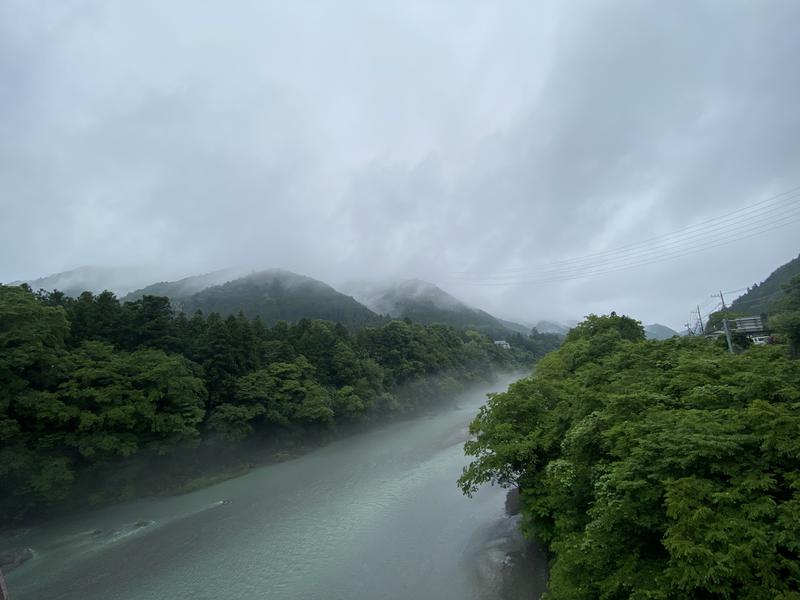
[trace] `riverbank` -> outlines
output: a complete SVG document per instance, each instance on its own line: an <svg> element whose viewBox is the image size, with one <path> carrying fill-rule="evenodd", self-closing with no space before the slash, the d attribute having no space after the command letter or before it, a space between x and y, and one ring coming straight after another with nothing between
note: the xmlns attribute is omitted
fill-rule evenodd
<svg viewBox="0 0 800 600"><path fill-rule="evenodd" d="M503 589L515 586L505 563L515 562L514 547L498 544L500 537L514 539L515 523L505 512L506 490L488 487L469 499L462 495L455 482L466 462L463 451L469 423L489 392L504 389L511 377L493 386L478 386L458 396L440 410L343 438L292 460L253 469L245 475L183 495L144 499L68 516L36 527L16 541L35 550L37 556L8 576L13 600L144 600L212 598L220 600L268 595L273 600L407 600L430 597L439 600L518 600L519 596L503 596ZM504 572L502 579L481 576L493 563ZM536 564L532 574L545 572L546 564ZM496 561L498 549L504 550L499 566Z"/></svg>
<svg viewBox="0 0 800 600"><path fill-rule="evenodd" d="M527 370L512 373L494 372L488 380L463 383L446 374L416 382L394 392L406 409L374 416L370 419L348 423L332 428L309 431L295 430L275 430L239 443L232 443L217 439L207 439L195 446L179 448L164 456L142 453L130 459L118 461L83 474L75 483L71 497L46 511L31 515L19 521L0 523L0 534L7 534L55 519L141 499L168 497L190 493L246 475L255 469L296 459L339 440L449 408L465 390L503 379L514 380L527 375Z"/></svg>
<svg viewBox="0 0 800 600"><path fill-rule="evenodd" d="M36 557L8 575L12 600L143 600L211 598L229 600L267 595L273 600L407 600L430 597L439 600L521 600L531 596L509 595L514 590L531 590L526 581L512 577L542 574L547 564L509 572L508 564L518 565L525 547L516 546L516 522L505 513L506 491L490 487L467 499L454 483L466 462L463 452L469 423L490 392L505 388L511 377L490 386L476 386L439 410L348 437L294 459L251 470L245 475L183 495L144 499L68 516L40 525L16 540L18 544L35 549ZM501 572L500 578L488 576L492 565Z"/></svg>
<svg viewBox="0 0 800 600"><path fill-rule="evenodd" d="M423 416L429 416L452 407L458 396L471 388L488 385L502 379L516 380L529 375L527 371L507 372L494 372L487 379L458 384L449 375L429 378L424 384L426 400L404 401L403 405L410 407L404 410L376 416L368 420L351 422L332 429L314 431L300 437L287 433L276 441L256 438L238 446L221 445L212 441L201 448L192 448L185 457L178 456L167 477L160 477L153 491L135 497L161 497L190 493L246 474L255 469L296 459L310 452L321 449L334 442ZM415 382L407 389L401 389L394 392L402 401L420 391L422 382Z"/></svg>

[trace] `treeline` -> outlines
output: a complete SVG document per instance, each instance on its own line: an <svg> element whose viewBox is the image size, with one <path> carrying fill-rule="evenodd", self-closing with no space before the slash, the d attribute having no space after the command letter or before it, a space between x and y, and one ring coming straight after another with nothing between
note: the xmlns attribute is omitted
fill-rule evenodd
<svg viewBox="0 0 800 600"><path fill-rule="evenodd" d="M236 316L176 314L165 297L146 296L135 302L120 303L109 291L95 296L87 291L75 300L55 291L34 293L23 287L0 286L0 518L11 521L74 496L77 481L91 481L91 473L109 473L109 467L135 456L168 456L179 450L200 445L226 448L246 440L312 436L318 432L414 409L468 383L489 377L495 370L525 367L559 343L557 337L537 334L512 338L513 351L501 350L485 336L440 325L421 326L404 320L356 330L324 321L303 319L294 325L281 322L268 329L260 320ZM92 495L91 486L80 494Z"/></svg>
<svg viewBox="0 0 800 600"><path fill-rule="evenodd" d="M800 598L800 361L792 360L785 344L753 347L736 355L728 353L722 340L688 337L646 342L640 322L613 314L605 317L591 316L569 333L563 345L538 363L534 375L513 384L506 393L495 395L470 426L475 437L465 448L474 459L459 481L466 494L488 482L520 487L523 528L527 535L539 540L552 555L548 598L555 600L736 598L759 599ZM800 330L800 277L787 287L778 322L784 341L798 342Z"/></svg>

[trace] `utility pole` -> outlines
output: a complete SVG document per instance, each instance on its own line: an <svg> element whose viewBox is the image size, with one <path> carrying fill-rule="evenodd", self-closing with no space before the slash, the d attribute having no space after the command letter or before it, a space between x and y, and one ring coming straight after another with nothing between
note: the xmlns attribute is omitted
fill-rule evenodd
<svg viewBox="0 0 800 600"><path fill-rule="evenodd" d="M727 309L722 290L721 292L720 290L718 294L712 294L711 297L715 297L713 298L719 297L721 301L722 309L725 310Z"/></svg>
<svg viewBox="0 0 800 600"><path fill-rule="evenodd" d="M694 335L694 332L692 331L690 323L686 323L685 325L687 329L687 335L690 336Z"/></svg>
<svg viewBox="0 0 800 600"><path fill-rule="evenodd" d="M726 338L728 347L730 353L734 353L731 336L730 330L728 326L728 320L723 318L723 325Z"/></svg>
<svg viewBox="0 0 800 600"><path fill-rule="evenodd" d="M703 322L700 310L699 305L697 305L697 313L700 326L701 334L705 335L704 325Z"/></svg>

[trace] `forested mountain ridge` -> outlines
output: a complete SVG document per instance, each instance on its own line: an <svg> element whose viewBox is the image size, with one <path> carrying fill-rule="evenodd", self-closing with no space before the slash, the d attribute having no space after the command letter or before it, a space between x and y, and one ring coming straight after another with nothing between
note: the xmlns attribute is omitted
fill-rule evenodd
<svg viewBox="0 0 800 600"><path fill-rule="evenodd" d="M199 309L205 313L217 312L223 315L236 314L241 311L249 318L259 317L266 325L272 325L280 321L296 322L303 318L328 320L345 324L359 326L379 322L379 317L365 306L322 281L280 269L272 269L249 274L220 285L210 287L183 299L176 299L176 307L190 315Z"/></svg>
<svg viewBox="0 0 800 600"><path fill-rule="evenodd" d="M548 321L539 321L534 327L539 331L545 333L553 333L561 335L565 335L570 331L570 326L565 324Z"/></svg>
<svg viewBox="0 0 800 600"><path fill-rule="evenodd" d="M770 313L778 299L782 294L782 286L788 284L793 277L800 275L800 255L774 270L761 284L755 284L732 302L730 307L732 311L750 315L758 315L762 313Z"/></svg>
<svg viewBox="0 0 800 600"><path fill-rule="evenodd" d="M503 326L508 330L526 335L530 333L533 328L532 326L523 323L519 323L514 321L510 321L497 317L495 317L500 323ZM539 332L542 333L551 333L549 332Z"/></svg>
<svg viewBox="0 0 800 600"><path fill-rule="evenodd" d="M647 339L656 339L661 340L669 338L679 334L678 332L666 326L656 323L644 326L644 331Z"/></svg>
<svg viewBox="0 0 800 600"><path fill-rule="evenodd" d="M141 299L145 295L168 297L176 305L192 295L215 285L220 285L232 280L241 275L240 271L235 269L223 269L203 274L186 277L176 281L166 281L154 283L131 292L124 296L120 301L133 301Z"/></svg>
<svg viewBox="0 0 800 600"><path fill-rule="evenodd" d="M18 285L25 283L35 290L43 289L48 290L56 289L71 297L76 297L81 293L88 290L94 293L99 293L107 289L117 294L124 294L152 280L147 270L140 268L82 266L67 271L56 273L30 280L10 282L7 285Z"/></svg>
<svg viewBox="0 0 800 600"><path fill-rule="evenodd" d="M96 293L106 290L117 293L121 290L126 291L121 301L136 301L147 295L168 297L175 309L190 314L199 309L205 313L217 312L225 316L242 312L249 317L259 317L270 326L280 320L295 322L302 318L319 318L354 326L359 326L380 321L380 317L353 299L321 281L282 269L269 269L243 274L241 269L230 268L184 278L174 281L163 281L136 288L132 283L142 281L142 273L133 278L128 271L93 267L82 267L74 270L45 277L27 282L33 290L57 290L67 296L75 298L85 291Z"/></svg>
<svg viewBox="0 0 800 600"><path fill-rule="evenodd" d="M723 319L734 319L742 317L766 315L768 329L772 326L772 316L783 310L782 304L785 298L785 289L796 277L800 276L800 255L774 270L761 284L755 284L742 295L731 302L730 306L725 309L716 311L710 314L705 329L712 331L722 329Z"/></svg>
<svg viewBox="0 0 800 600"><path fill-rule="evenodd" d="M302 318L295 325L282 321L268 328L258 316L176 313L167 298L148 295L134 302L120 303L111 292L85 293L74 299L57 292L34 293L24 287L0 286L0 479L6 492L0 496L0 522L7 523L40 510L120 499L154 491L151 468L174 456L218 456L245 441L300 440L348 425L413 410L496 372L527 366L561 342L551 336L517 336L511 351L498 348L487 336L442 325L427 326L396 320L351 330L341 324ZM169 481L185 477L180 460Z"/></svg>
<svg viewBox="0 0 800 600"><path fill-rule="evenodd" d="M529 335L532 327L498 318L463 302L431 283L417 279L389 283L369 281L349 282L341 291L317 279L280 269L269 269L244 273L240 269L228 268L175 280L152 283L131 291L133 282L141 280L141 273L134 277L108 269L84 267L67 272L53 275L28 282L33 289L57 290L73 298L85 291L96 293L107 290L117 293L123 289L122 301L136 301L147 295L168 297L175 308L188 314L198 310L229 315L241 311L250 317L259 316L267 325L282 320L295 322L301 318L319 318L356 326L378 322L382 317L407 318L422 324L440 323L479 331L500 340L513 332Z"/></svg>
<svg viewBox="0 0 800 600"><path fill-rule="evenodd" d="M527 334L531 329L514 323L505 322L482 310L472 307L429 282L417 279L410 279L397 282L358 281L345 284L344 289L351 293L355 298L378 314L390 316L394 318L408 318L415 322L426 324L440 323L462 328L472 329L499 338L513 331Z"/></svg>

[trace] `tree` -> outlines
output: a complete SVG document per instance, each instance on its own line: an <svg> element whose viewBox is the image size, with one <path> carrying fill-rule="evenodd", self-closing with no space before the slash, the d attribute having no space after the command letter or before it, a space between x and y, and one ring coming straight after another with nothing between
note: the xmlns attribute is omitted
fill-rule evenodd
<svg viewBox="0 0 800 600"><path fill-rule="evenodd" d="M259 319L249 320L243 313L223 319L218 313L176 314L167 298L148 295L135 302L120 303L112 293L85 293L75 300L56 291L33 294L29 288L0 286L0 479L9 493L0 495L0 518L13 520L40 509L130 495L139 486L158 488L149 473L163 473L160 455L170 455L170 468L179 470L185 455L175 450L204 443L236 443L255 435L297 439L342 423L408 411L456 391L468 382L490 375L493 369L517 367L535 358L522 341L514 352L499 351L487 336L442 325L424 326L407 321L391 321L353 333L341 324L305 319L293 325L283 321L268 330Z"/></svg>
<svg viewBox="0 0 800 600"><path fill-rule="evenodd" d="M345 386L336 390L332 400L332 408L335 416L339 419L346 420L356 418L364 414L366 406L364 402L352 386Z"/></svg>
<svg viewBox="0 0 800 600"><path fill-rule="evenodd" d="M54 395L68 417L60 434L64 446L75 448L82 457L92 462L104 461L116 456L129 456L145 448L162 454L181 442L198 440L198 425L203 420L206 391L201 381L193 375L184 358L177 356L168 356L162 351L144 349L131 353L115 351L111 345L101 342L85 342L66 358L69 376L57 389Z"/></svg>
<svg viewBox="0 0 800 600"><path fill-rule="evenodd" d="M197 343L195 358L203 366L206 384L209 394L209 402L211 406L220 404L233 397L235 386L235 379L240 373L230 332L225 321L216 313L211 313L206 321L205 334Z"/></svg>
<svg viewBox="0 0 800 600"><path fill-rule="evenodd" d="M146 295L134 302L126 302L124 306L124 319L127 331L127 348L132 349L142 347L153 348L168 351L176 351L179 347L179 341L176 334L173 311L168 297Z"/></svg>
<svg viewBox="0 0 800 600"><path fill-rule="evenodd" d="M800 353L800 276L796 276L783 286L784 295L777 304L778 310L777 314L770 319L770 325L777 331L785 335L789 342L791 355L796 359Z"/></svg>
<svg viewBox="0 0 800 600"><path fill-rule="evenodd" d="M37 301L28 288L0 285L0 478L7 493L0 495L0 515L19 516L39 502L56 500L64 496L66 487L74 477L67 460L52 449L37 450L37 435L42 429L39 422L53 415L57 422L59 409L49 391L58 381L62 372L60 365L64 352L64 340L68 333L68 325L63 308L47 306ZM40 406L43 411L38 414L30 414L25 410L28 405Z"/></svg>
<svg viewBox="0 0 800 600"><path fill-rule="evenodd" d="M239 405L256 405L263 408L258 414L263 415L263 419L266 424L288 427L295 423L310 424L331 422L334 413L330 406L330 399L325 391L313 378L313 368L305 358L301 356L291 363L272 363L265 368L244 376L237 381L236 399Z"/></svg>
<svg viewBox="0 0 800 600"><path fill-rule="evenodd" d="M634 598L792 598L800 596L800 479L797 474L800 457L800 364L785 357L782 347L757 346L738 355L730 355L705 338L674 338L662 341L643 341L634 326L614 316L587 318L561 348L541 360L533 376L492 397L470 427L474 437L464 448L474 458L458 482L467 494L486 482L520 488L523 532L545 544L553 555L548 599Z"/></svg>
<svg viewBox="0 0 800 600"><path fill-rule="evenodd" d="M78 470L122 456L130 456L142 450L163 454L179 444L198 441L198 426L204 415L205 388L186 359L155 350L141 350L131 353L118 351L109 342L85 341L69 352L64 345L68 327L63 308L49 306L24 289L0 286L0 471L0 477L12 492L0 501L0 513L21 514L37 505L55 502L66 497ZM114 306L113 294L99 295L99 306L90 294L84 294L78 303L87 315L99 308L98 318L87 321L86 336L96 336L108 322L102 319L105 307Z"/></svg>

